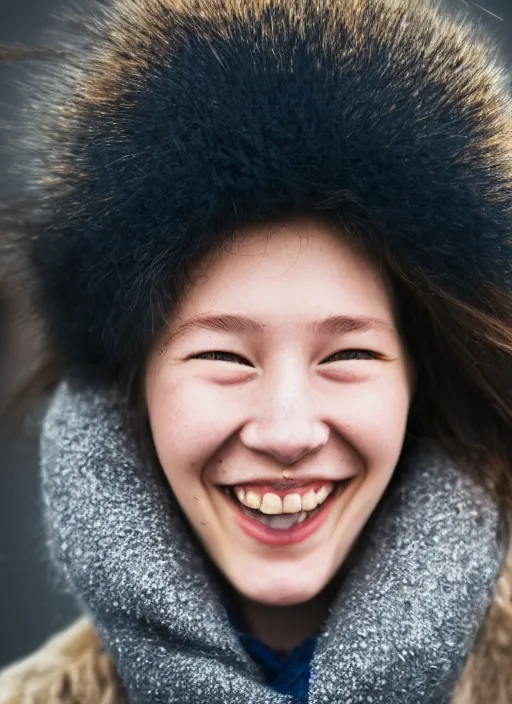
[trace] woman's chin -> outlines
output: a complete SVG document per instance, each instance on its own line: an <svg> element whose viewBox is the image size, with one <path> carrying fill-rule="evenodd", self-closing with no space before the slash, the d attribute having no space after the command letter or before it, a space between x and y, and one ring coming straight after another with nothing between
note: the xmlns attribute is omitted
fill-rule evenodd
<svg viewBox="0 0 512 704"><path fill-rule="evenodd" d="M325 573L325 566L323 571L311 572L311 568L302 567L298 564L292 569L283 567L272 570L264 569L257 574L248 571L228 576L228 580L242 598L269 606L295 606L310 601L320 594L329 583L332 577L330 573Z"/></svg>

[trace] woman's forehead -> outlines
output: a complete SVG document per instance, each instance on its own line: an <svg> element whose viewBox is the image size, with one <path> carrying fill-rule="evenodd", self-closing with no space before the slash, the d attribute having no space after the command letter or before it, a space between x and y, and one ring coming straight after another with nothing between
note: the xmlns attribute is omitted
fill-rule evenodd
<svg viewBox="0 0 512 704"><path fill-rule="evenodd" d="M218 316L230 315L252 317L263 326L274 317L302 318L306 324L323 331L354 327L354 322L341 321L335 316L382 319L388 326L392 315L388 282L381 269L367 256L358 251L335 229L311 220L292 223L277 230L265 226L248 230L236 239L234 245L221 248L202 262L191 275L191 281L177 310L176 319L191 318L208 315ZM223 321L217 321L212 324L218 330ZM331 318L330 324L321 322L326 318Z"/></svg>

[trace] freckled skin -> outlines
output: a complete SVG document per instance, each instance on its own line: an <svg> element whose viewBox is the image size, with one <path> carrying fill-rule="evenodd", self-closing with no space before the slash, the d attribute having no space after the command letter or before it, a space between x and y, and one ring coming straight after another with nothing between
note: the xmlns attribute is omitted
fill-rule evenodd
<svg viewBox="0 0 512 704"><path fill-rule="evenodd" d="M268 226L241 232L232 246L203 264L164 334L163 354L158 354L162 340L148 359L146 390L151 428L159 460L176 497L209 555L242 598L271 607L301 604L316 598L334 577L390 481L402 449L411 397L411 369L405 348L397 332L390 293L377 268L324 224L302 219L282 227ZM284 471L298 480L307 475L320 480L353 479L342 494L333 501L328 518L317 532L298 545L273 549L249 537L238 526L232 502L218 486L241 484L259 479L283 482ZM173 337L180 324L205 315L243 316L265 326L263 332L194 329ZM312 325L334 315L379 320L383 324L372 329L315 333Z"/></svg>

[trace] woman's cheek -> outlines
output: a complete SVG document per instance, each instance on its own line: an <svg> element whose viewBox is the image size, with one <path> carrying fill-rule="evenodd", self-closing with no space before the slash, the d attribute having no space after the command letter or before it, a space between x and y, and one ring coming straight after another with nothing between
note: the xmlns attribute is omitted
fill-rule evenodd
<svg viewBox="0 0 512 704"><path fill-rule="evenodd" d="M194 467L205 464L230 436L236 429L240 421L240 400L226 389L204 381L196 377L163 379L154 397L150 414L153 437L160 460L165 467L173 462L183 467Z"/></svg>
<svg viewBox="0 0 512 704"><path fill-rule="evenodd" d="M345 389L344 397L340 405L338 416L338 430L366 459L369 464L377 463L396 462L401 451L406 428L410 402L410 393L408 385L403 377L382 378Z"/></svg>

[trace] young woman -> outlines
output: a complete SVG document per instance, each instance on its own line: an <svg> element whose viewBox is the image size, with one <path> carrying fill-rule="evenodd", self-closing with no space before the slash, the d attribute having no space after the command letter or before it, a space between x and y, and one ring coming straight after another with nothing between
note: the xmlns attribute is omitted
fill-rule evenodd
<svg viewBox="0 0 512 704"><path fill-rule="evenodd" d="M472 30L414 0L120 0L67 27L65 43L37 74L17 156L25 170L25 201L4 208L4 254L30 291L34 315L43 327L48 356L32 386L57 386L41 432L42 487L50 553L85 617L0 677L1 702L162 703L420 702L507 703L512 696L512 582L505 559L512 494L511 103L501 68Z"/></svg>

